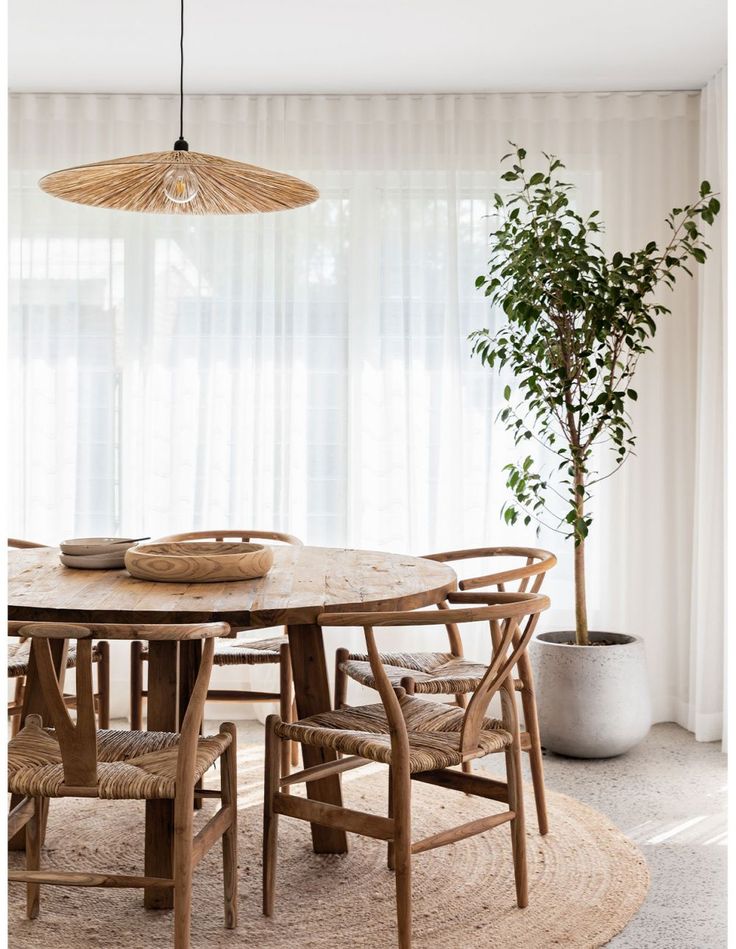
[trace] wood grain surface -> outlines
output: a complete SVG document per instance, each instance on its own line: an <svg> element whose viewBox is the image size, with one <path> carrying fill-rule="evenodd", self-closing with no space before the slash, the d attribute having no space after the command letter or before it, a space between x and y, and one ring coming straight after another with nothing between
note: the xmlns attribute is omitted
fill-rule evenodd
<svg viewBox="0 0 736 949"><path fill-rule="evenodd" d="M382 552L317 547L273 546L274 564L266 576L249 581L214 583L164 583L135 579L125 570L94 571L70 570L59 564L57 548L40 548L9 551L8 607L10 620L71 620L77 622L197 623L222 620L234 626L253 628L314 623L321 612L357 610L407 610L435 604L456 587L456 575L449 566L424 559Z"/></svg>
<svg viewBox="0 0 736 949"><path fill-rule="evenodd" d="M234 582L266 576L273 562L273 546L238 542L210 542L188 541L159 543L140 545L126 551L124 557L125 567L133 577L160 582Z"/></svg>

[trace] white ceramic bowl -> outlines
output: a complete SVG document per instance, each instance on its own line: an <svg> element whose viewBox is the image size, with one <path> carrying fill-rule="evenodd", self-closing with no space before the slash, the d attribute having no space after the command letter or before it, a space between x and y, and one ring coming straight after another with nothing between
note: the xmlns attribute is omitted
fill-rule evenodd
<svg viewBox="0 0 736 949"><path fill-rule="evenodd" d="M75 555L71 556L63 553L60 554L60 560L63 565L67 567L79 569L122 569L125 565L125 551L93 555Z"/></svg>
<svg viewBox="0 0 736 949"><path fill-rule="evenodd" d="M60 547L61 553L70 556L92 556L119 553L122 559L126 550L135 544L135 540L128 538L98 537L70 539L61 542Z"/></svg>

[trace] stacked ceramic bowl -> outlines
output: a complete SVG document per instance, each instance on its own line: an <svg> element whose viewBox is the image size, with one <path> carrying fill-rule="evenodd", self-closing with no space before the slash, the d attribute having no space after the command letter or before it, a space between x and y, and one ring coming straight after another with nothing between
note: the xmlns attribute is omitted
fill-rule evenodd
<svg viewBox="0 0 736 949"><path fill-rule="evenodd" d="M96 537L90 538L69 539L60 544L60 562L67 567L81 569L122 569L125 565L124 559L126 551L144 538L131 539L127 538Z"/></svg>

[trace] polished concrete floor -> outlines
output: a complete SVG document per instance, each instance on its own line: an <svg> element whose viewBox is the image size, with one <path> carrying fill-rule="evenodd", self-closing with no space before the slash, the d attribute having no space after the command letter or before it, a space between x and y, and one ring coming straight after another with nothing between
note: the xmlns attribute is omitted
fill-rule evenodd
<svg viewBox="0 0 736 949"><path fill-rule="evenodd" d="M726 758L719 743L697 743L689 732L672 723L654 726L646 740L626 755L614 759L581 761L548 754L544 757L547 786L578 799L603 812L640 847L648 863L652 885L643 907L625 930L608 945L614 949L719 949L726 946ZM250 745L256 755L262 738L262 726L252 720L238 723L240 743ZM528 949L549 949L541 946Z"/></svg>
<svg viewBox="0 0 736 949"><path fill-rule="evenodd" d="M622 934L608 944L615 949L719 949L726 946L726 848L727 828L726 805L726 758L719 743L697 743L689 732L672 723L654 726L644 743L620 758L583 762L548 754L545 759L547 784L553 789L569 794L603 812L640 847L648 863L652 885L642 909Z"/></svg>

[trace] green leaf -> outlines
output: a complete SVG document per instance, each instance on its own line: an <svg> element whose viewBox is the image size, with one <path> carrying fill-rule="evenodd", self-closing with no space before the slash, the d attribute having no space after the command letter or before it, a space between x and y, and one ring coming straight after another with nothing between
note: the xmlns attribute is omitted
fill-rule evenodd
<svg viewBox="0 0 736 949"><path fill-rule="evenodd" d="M700 187L700 196L703 197L707 195L711 192L711 184L706 180L702 180Z"/></svg>
<svg viewBox="0 0 736 949"><path fill-rule="evenodd" d="M543 182L544 182L545 176L542 172L535 172L529 180L529 186L535 186Z"/></svg>
<svg viewBox="0 0 736 949"><path fill-rule="evenodd" d="M509 385L506 385L504 389L504 394L503 392L504 399L508 401L510 399L511 395L511 389Z"/></svg>
<svg viewBox="0 0 736 949"><path fill-rule="evenodd" d="M636 401L638 398L638 393L633 389L629 388L627 391L627 395L631 400Z"/></svg>

